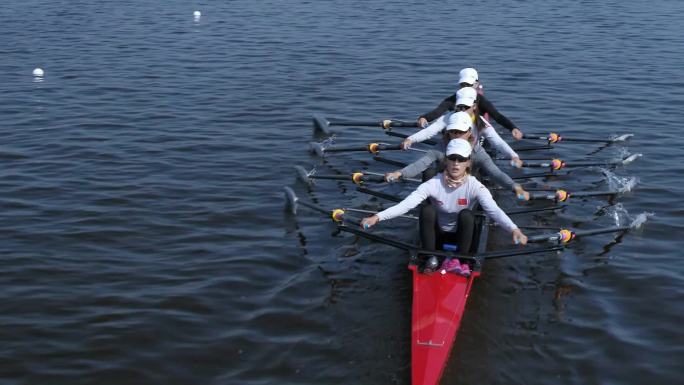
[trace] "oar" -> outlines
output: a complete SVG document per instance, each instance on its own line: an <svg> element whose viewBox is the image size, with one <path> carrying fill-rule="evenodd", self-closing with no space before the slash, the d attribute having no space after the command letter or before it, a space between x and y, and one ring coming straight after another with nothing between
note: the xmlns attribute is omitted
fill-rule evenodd
<svg viewBox="0 0 684 385"><path fill-rule="evenodd" d="M389 136L403 138L408 138L410 135L405 134L392 131L385 131L385 134ZM430 145L435 145L438 143L434 140L430 139L420 142L422 143Z"/></svg>
<svg viewBox="0 0 684 385"><path fill-rule="evenodd" d="M392 145L385 143L372 143L362 146L354 145L356 146L330 146L326 147L317 142L310 142L311 151L322 156L326 153L333 152L368 152L373 154L377 154L381 151L391 151L402 150L401 145L399 144Z"/></svg>
<svg viewBox="0 0 684 385"><path fill-rule="evenodd" d="M545 172L543 173L531 173L518 176L511 176L511 179L516 180L528 179L537 178L544 178L548 177L566 175L553 172Z"/></svg>
<svg viewBox="0 0 684 385"><path fill-rule="evenodd" d="M563 168L578 167L590 167L599 166L612 167L628 165L643 155L639 153L622 159L618 161L601 162L593 161L583 161L567 162L560 159L554 159L544 162L529 162L527 161L523 162L522 167L535 168L549 168L552 170L559 170Z"/></svg>
<svg viewBox="0 0 684 385"><path fill-rule="evenodd" d="M644 223L642 222L637 225L623 226L618 226L605 228L585 230L581 230L561 229L560 231L553 233L528 236L528 242L536 243L545 242L554 242L560 244L565 244L577 238L582 237L602 234L620 232L626 231L640 227Z"/></svg>
<svg viewBox="0 0 684 385"><path fill-rule="evenodd" d="M381 198L387 200L395 202L400 202L404 199L400 197L392 194L389 194L370 189L363 187L358 187L355 189L359 192Z"/></svg>
<svg viewBox="0 0 684 385"><path fill-rule="evenodd" d="M623 190L590 191L570 192L563 190L559 189L552 194L540 194L534 193L530 194L530 200L552 200L558 202L563 202L567 201L570 197L578 198L582 197L605 196L614 196L624 192Z"/></svg>
<svg viewBox="0 0 684 385"><path fill-rule="evenodd" d="M296 215L299 204L300 205L321 213L330 216L337 225L339 230L354 234L374 241L409 251L416 255L427 254L454 258L458 258L462 260L477 261L475 257L461 255L446 251L436 251L424 250L414 245L394 239L384 237L364 231L359 228L346 226L343 222L348 222L360 227L362 223L353 219L347 218L343 209L328 210L320 206L313 203L300 200L291 188L285 186L286 207L291 213Z"/></svg>
<svg viewBox="0 0 684 385"><path fill-rule="evenodd" d="M381 151L394 151L403 150L400 144L392 145L384 143L370 143L364 146L329 146L327 147L318 142L310 142L310 149L312 153L314 153L320 157L324 157L326 153L335 152L368 152L372 154L377 154ZM412 148L408 148L408 151L427 152L424 150Z"/></svg>
<svg viewBox="0 0 684 385"><path fill-rule="evenodd" d="M555 246L538 248L527 247L512 249L508 249L489 252L478 254L478 257L486 259L496 259L500 258L532 254L537 253L560 251L565 248L561 245L553 245ZM529 237L528 240L529 243Z"/></svg>
<svg viewBox="0 0 684 385"><path fill-rule="evenodd" d="M538 146L522 147L514 148L512 149L516 152L526 152L531 151L546 150L550 150L554 149L554 147L550 145L544 145L542 146Z"/></svg>
<svg viewBox="0 0 684 385"><path fill-rule="evenodd" d="M338 180L351 181L359 186L365 182L385 183L384 174L369 172L364 173L360 172L355 172L349 175L339 175L341 174L329 175L314 174L299 166L294 166L298 179L308 185L312 185L314 179L329 180ZM405 178L404 181L416 182L420 183L420 180L409 178Z"/></svg>
<svg viewBox="0 0 684 385"><path fill-rule="evenodd" d="M379 127L385 129L390 129L394 127L417 127L417 122L409 122L398 120L387 119L380 121L367 121L333 120L332 121L319 114L313 114L313 124L314 130L322 133L328 135L330 134L329 127L332 126L347 126L370 127Z"/></svg>
<svg viewBox="0 0 684 385"><path fill-rule="evenodd" d="M399 161L386 158L385 158L381 156L375 156L374 155L373 160L383 163L398 167L406 167L408 164L404 162Z"/></svg>
<svg viewBox="0 0 684 385"><path fill-rule="evenodd" d="M594 143L610 143L623 142L627 140L633 136L633 134L625 134L608 138L609 139L587 138L565 137L560 135L552 132L547 134L524 134L522 139L541 140L545 140L550 143L567 142Z"/></svg>

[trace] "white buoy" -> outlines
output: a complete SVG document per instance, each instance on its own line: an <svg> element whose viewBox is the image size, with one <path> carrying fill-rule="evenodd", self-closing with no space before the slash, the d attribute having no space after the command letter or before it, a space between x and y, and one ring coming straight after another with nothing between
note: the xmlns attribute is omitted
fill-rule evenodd
<svg viewBox="0 0 684 385"><path fill-rule="evenodd" d="M44 75L44 71L40 68L35 68L33 71L33 76L36 77L43 77Z"/></svg>
<svg viewBox="0 0 684 385"><path fill-rule="evenodd" d="M201 16L201 12L197 10L193 12L193 14L195 18L200 18Z"/></svg>

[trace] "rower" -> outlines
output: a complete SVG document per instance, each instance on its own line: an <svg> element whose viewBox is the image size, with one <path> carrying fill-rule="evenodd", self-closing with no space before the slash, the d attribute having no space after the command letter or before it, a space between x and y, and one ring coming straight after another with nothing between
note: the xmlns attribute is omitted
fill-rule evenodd
<svg viewBox="0 0 684 385"><path fill-rule="evenodd" d="M463 139L468 141L473 149L471 156L472 169L471 174L478 174L478 170L482 169L484 174L488 175L493 182L505 188L514 191L518 199L529 200L529 193L523 189L521 185L516 183L495 164L489 155L482 146L476 143L476 137L473 133L474 129L471 116L468 112L460 111L449 116L443 138L434 149L428 150L425 155L409 165L400 170L385 174L385 181L392 183L402 178L411 178L415 177L430 167L436 161L439 165L443 165L446 159L445 154L447 143L453 139Z"/></svg>
<svg viewBox="0 0 684 385"><path fill-rule="evenodd" d="M477 106L477 93L472 87L466 87L460 89L456 94L456 109L459 111L466 111L470 116L475 128L472 132L474 136L473 141L475 148L482 145L480 138L488 141L493 148L509 156L514 167L521 167L523 163L518 155L499 135L489 122L481 116ZM406 138L402 143L403 148L408 148L414 143L422 142L436 135L444 129L447 125L449 117L455 113L450 112L442 116L426 127L418 132Z"/></svg>
<svg viewBox="0 0 684 385"><path fill-rule="evenodd" d="M444 172L423 183L406 198L397 204L372 216L364 218L361 222L362 227L366 229L375 225L380 221L391 219L404 214L430 197L431 204L422 205L420 220L420 232L422 247L427 250L436 250L445 244L457 244L459 252L466 253L470 251L474 230L474 209L478 203L487 215L503 228L511 233L515 244L527 244L527 238L517 226L497 205L488 189L470 174L472 147L468 141L461 139L454 139L449 142L446 149L447 164Z"/></svg>
<svg viewBox="0 0 684 385"><path fill-rule="evenodd" d="M459 74L459 89L467 88L473 88L479 95L476 102L479 113L487 118L490 116L499 124L510 131L513 137L517 140L523 139L523 133L512 121L498 111L490 101L484 96L477 72L474 68L463 68ZM444 99L436 108L429 112L418 117L418 127L425 127L428 123L438 118L448 111L455 111L457 104L456 93Z"/></svg>

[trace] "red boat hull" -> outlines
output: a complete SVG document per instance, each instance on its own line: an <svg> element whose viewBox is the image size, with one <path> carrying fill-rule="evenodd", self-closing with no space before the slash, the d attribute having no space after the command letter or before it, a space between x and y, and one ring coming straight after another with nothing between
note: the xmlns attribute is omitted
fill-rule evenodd
<svg viewBox="0 0 684 385"><path fill-rule="evenodd" d="M437 385L442 375L454 342L474 279L480 274L476 271L468 278L451 273L443 274L438 272L430 274L418 273L416 265L410 265L409 269L413 270L412 339L412 385Z"/></svg>

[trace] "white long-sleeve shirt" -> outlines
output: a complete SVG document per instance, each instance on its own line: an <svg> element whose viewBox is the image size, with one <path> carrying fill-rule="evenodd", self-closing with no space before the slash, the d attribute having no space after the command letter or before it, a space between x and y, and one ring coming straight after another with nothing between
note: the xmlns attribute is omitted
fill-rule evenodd
<svg viewBox="0 0 684 385"><path fill-rule="evenodd" d="M483 117L479 116L478 118L486 125L483 129L478 129L472 130L475 138L475 147L480 146L480 137L484 138L493 148L511 158L519 157L517 153L509 146L507 142L503 140L490 123Z"/></svg>
<svg viewBox="0 0 684 385"><path fill-rule="evenodd" d="M475 141L475 146L479 146L481 137L488 141L494 149L505 154L511 158L519 157L517 153L503 140L489 122L481 116L477 117L482 120L485 125L484 129L476 129L472 130ZM419 143L429 139L438 134L446 128L448 119L453 112L449 112L434 120L430 125L408 137L411 143Z"/></svg>
<svg viewBox="0 0 684 385"><path fill-rule="evenodd" d="M469 175L464 183L457 188L448 187L444 181L443 174L441 173L423 183L413 192L400 203L378 213L380 221L391 219L404 214L417 206L426 199L430 198L436 210L438 223L442 231L457 232L457 222L459 212L464 209L473 209L479 203L487 215L503 228L510 232L518 228L515 224L497 205L488 189L474 177Z"/></svg>

